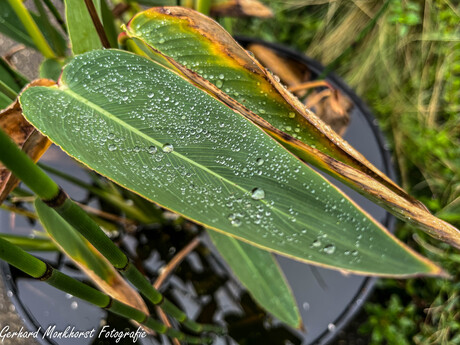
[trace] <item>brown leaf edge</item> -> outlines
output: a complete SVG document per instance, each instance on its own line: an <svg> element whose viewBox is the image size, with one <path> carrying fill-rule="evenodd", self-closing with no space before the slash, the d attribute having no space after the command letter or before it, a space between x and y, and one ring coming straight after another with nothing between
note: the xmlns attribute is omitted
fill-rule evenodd
<svg viewBox="0 0 460 345"><path fill-rule="evenodd" d="M48 138L44 136L27 121L22 114L22 109L17 99L9 107L0 112L0 128L5 131L18 146L23 151L33 160L37 162L50 146L51 142ZM0 163L0 204L2 204L12 190L19 184L19 180L8 170ZM28 84L23 90L29 87L38 86L46 86L57 85L54 81L47 79L37 79Z"/></svg>

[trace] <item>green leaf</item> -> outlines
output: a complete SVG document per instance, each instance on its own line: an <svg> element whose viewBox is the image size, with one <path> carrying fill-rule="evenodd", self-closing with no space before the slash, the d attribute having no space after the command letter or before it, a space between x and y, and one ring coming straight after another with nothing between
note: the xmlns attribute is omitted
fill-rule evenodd
<svg viewBox="0 0 460 345"><path fill-rule="evenodd" d="M39 74L41 78L46 78L54 80L58 80L63 66L64 64L64 60L60 59L48 58L50 59L44 59L39 68Z"/></svg>
<svg viewBox="0 0 460 345"><path fill-rule="evenodd" d="M28 236L23 236L7 234L0 233L0 238L4 239L26 251L55 251L58 249L54 243L48 238L42 238L38 237L31 238Z"/></svg>
<svg viewBox="0 0 460 345"><path fill-rule="evenodd" d="M422 274L443 274L440 269L405 246L374 221L320 175L293 156L263 131L241 115L174 73L151 61L133 54L115 50L91 52L74 58L64 69L58 87L35 87L25 90L20 99L25 118L75 158L124 187L198 223L263 248L318 265L365 274L404 276Z"/></svg>
<svg viewBox="0 0 460 345"><path fill-rule="evenodd" d="M76 55L84 53L93 50L102 48L102 45L87 8L84 0L65 0L65 9L66 21L73 54ZM93 2L100 18L101 16L101 5L100 0L93 0Z"/></svg>
<svg viewBox="0 0 460 345"><path fill-rule="evenodd" d="M46 231L53 240L62 250L66 254L75 261L89 268L99 277L103 280L108 280L111 273L111 266L97 256L95 250L79 233L51 208L44 204L44 203L37 199L35 202L36 211L41 223Z"/></svg>
<svg viewBox="0 0 460 345"><path fill-rule="evenodd" d="M260 305L279 319L292 327L299 328L301 324L301 319L296 302L293 296L290 288L274 257L268 252L214 231L210 230L208 233L212 241L224 259L241 282Z"/></svg>
<svg viewBox="0 0 460 345"><path fill-rule="evenodd" d="M54 210L38 199L36 199L34 204L39 218L44 228L52 240L60 249L64 253L105 292L113 297L118 299L140 310L147 311L146 306L137 292L124 281L112 265L84 238Z"/></svg>
<svg viewBox="0 0 460 345"><path fill-rule="evenodd" d="M102 23L108 39L111 47L117 47L117 37L119 33L119 29L115 24L115 19L110 8L109 8L106 0L101 0L101 13Z"/></svg>
<svg viewBox="0 0 460 345"><path fill-rule="evenodd" d="M137 38L154 49L147 51L141 46L141 50L154 60L179 73L258 125L301 159L318 167L356 190L374 202L378 203L398 217L414 224L434 237L460 248L460 231L451 225L433 216L423 204L409 195L378 169L329 127L312 113L305 109L304 105L281 85L278 79L269 72L240 46L233 39L224 29L211 19L193 10L177 7L162 7L147 10L136 15L130 22L125 35L119 36L122 45L127 37Z"/></svg>

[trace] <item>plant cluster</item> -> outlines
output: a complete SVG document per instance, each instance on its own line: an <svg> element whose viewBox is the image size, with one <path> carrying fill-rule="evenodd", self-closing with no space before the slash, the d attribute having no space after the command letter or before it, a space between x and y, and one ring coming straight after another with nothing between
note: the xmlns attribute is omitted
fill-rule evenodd
<svg viewBox="0 0 460 345"><path fill-rule="evenodd" d="M40 219L50 243L66 254L89 276L98 290L67 276L14 244L29 250L34 245L26 239L4 235L0 240L0 257L27 274L82 299L134 321L158 333L190 343L212 342L209 333L224 333L222 327L195 322L154 287L138 267L102 230L106 227L162 223L168 209L206 229L215 246L256 301L280 320L296 328L302 321L288 285L271 254L278 253L306 262L351 273L389 277L447 276L445 270L403 244L307 164L311 164L342 181L402 219L453 246L460 247L459 230L441 218L455 222L456 194L445 199L433 194L441 204L440 219L432 215L425 206L384 175L308 109L280 83L280 79L234 41L224 29L208 17L187 7L194 5L184 0L183 7L158 7L140 12L139 4L130 1L111 4L103 0L65 0L65 21L50 0L35 0L36 13L30 12L20 0L2 1L0 30L19 42L37 49L46 58L40 69L42 79L30 82L5 59L1 60L0 94L2 123L0 160L4 165L1 176L1 196L10 210ZM317 28L318 36L304 35L301 40L314 42L313 54L328 56L332 68L350 60L348 75L352 83L362 87L374 62L382 58L382 68L390 77L366 91L385 95L385 106L414 89L419 91L415 117L407 117L394 128L394 143L400 163L407 143L425 148L417 153L433 157L432 178L426 180L430 190L438 192L446 174L458 172L450 142L455 134L447 124L455 120L450 105L445 105L458 83L441 83L439 78L459 72L449 68L451 56L435 52L426 29L420 47L410 34L432 17L413 1L402 4L389 0L370 4L365 11L348 6L348 16L340 19L337 5L317 11L327 17L327 21L308 20L308 29ZM116 211L99 213L92 217L60 188L35 162L53 142L75 159L119 186L98 177L91 187L68 175L66 179L85 188ZM195 8L204 13L270 16L272 12L257 1L196 1ZM388 326L370 318L376 342L392 337L397 324L408 335L415 329L407 320L416 307L403 307L397 298L392 298ZM456 322L449 312L459 300L440 293L429 314L432 321L450 329ZM409 65L407 74L387 70L388 54L376 54L384 46L397 58ZM428 126L421 133L430 136L431 148L422 141L402 140L416 123ZM432 249L431 239L421 235L417 238L433 259L446 254ZM449 38L455 33L454 22L446 19L441 33ZM333 110L340 112L339 95L327 89ZM403 164L403 185L410 187L411 165ZM356 47L370 54L361 56L361 70L356 73ZM35 212L18 208L18 202L34 201ZM282 32L286 41L299 26L306 27L299 22ZM424 61L406 61L419 47ZM332 55L316 42L335 43ZM363 14L376 13L366 22L355 20ZM405 115L413 104L404 102L400 112ZM426 78L410 78L419 67ZM34 194L16 187L20 179ZM162 318L161 322L151 315L154 305ZM369 312L378 316L382 309L368 306ZM439 62L434 71L427 67L432 59ZM281 12L278 16L280 24L290 18ZM232 20L220 19L223 25L231 29ZM407 40L401 46L392 41L397 37ZM345 29L360 32L344 38ZM171 325L170 319L183 326L179 330ZM422 174L431 173L420 168L422 163L414 161ZM307 11L299 10L299 18L305 19ZM399 93L391 87L399 79ZM437 339L450 337L442 330ZM450 186L457 193L456 180ZM383 22L386 29L375 30ZM370 41L370 35L383 36Z"/></svg>

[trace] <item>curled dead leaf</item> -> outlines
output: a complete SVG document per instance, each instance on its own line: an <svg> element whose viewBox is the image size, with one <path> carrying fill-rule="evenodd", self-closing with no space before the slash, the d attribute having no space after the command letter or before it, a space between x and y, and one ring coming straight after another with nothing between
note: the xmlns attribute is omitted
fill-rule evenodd
<svg viewBox="0 0 460 345"><path fill-rule="evenodd" d="M268 18L273 17L273 13L270 8L266 6L260 2L255 0L218 0L214 1L211 7L211 15L214 16L246 17L253 17Z"/></svg>

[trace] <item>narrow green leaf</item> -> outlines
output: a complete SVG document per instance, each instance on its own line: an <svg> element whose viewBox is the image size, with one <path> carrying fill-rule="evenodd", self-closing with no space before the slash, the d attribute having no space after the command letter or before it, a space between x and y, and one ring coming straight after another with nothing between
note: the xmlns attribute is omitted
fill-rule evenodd
<svg viewBox="0 0 460 345"><path fill-rule="evenodd" d="M269 250L323 266L365 274L404 276L422 274L443 274L440 269L402 244L312 169L302 163L253 123L174 73L151 61L133 54L115 50L91 52L73 59L64 69L58 87L35 87L25 90L20 99L25 118L72 156L108 178L150 200L208 227Z"/></svg>
<svg viewBox="0 0 460 345"><path fill-rule="evenodd" d="M68 223L54 210L36 198L35 207L40 221L54 243L88 275L102 290L113 297L141 310L147 311L146 306L136 291L125 282L111 264L85 239Z"/></svg>
<svg viewBox="0 0 460 345"><path fill-rule="evenodd" d="M106 0L101 0L101 13L102 23L108 39L110 43L111 47L116 47L118 46L117 41L117 37L119 33L119 29L115 24L115 19L110 8L109 8Z"/></svg>
<svg viewBox="0 0 460 345"><path fill-rule="evenodd" d="M301 319L297 305L288 283L285 278L272 254L223 234L210 230L208 233L212 241L224 259L241 282L251 294L254 299L264 308L280 320L293 327L298 328L301 323Z"/></svg>
<svg viewBox="0 0 460 345"><path fill-rule="evenodd" d="M65 0L65 9L66 21L73 54L76 55L93 50L102 48L100 40L84 1L82 0ZM101 17L101 5L100 0L92 0L98 13L99 17Z"/></svg>
<svg viewBox="0 0 460 345"><path fill-rule="evenodd" d="M36 210L41 223L46 231L53 240L62 250L66 254L75 261L88 267L99 277L104 280L108 280L111 272L108 264L95 255L94 249L90 248L90 244L86 240L52 209L39 200L34 201Z"/></svg>
<svg viewBox="0 0 460 345"><path fill-rule="evenodd" d="M58 250L55 244L48 238L36 238L38 237L33 238L26 236L13 235L9 234L4 234L0 233L0 238L4 239L26 251L54 251Z"/></svg>

